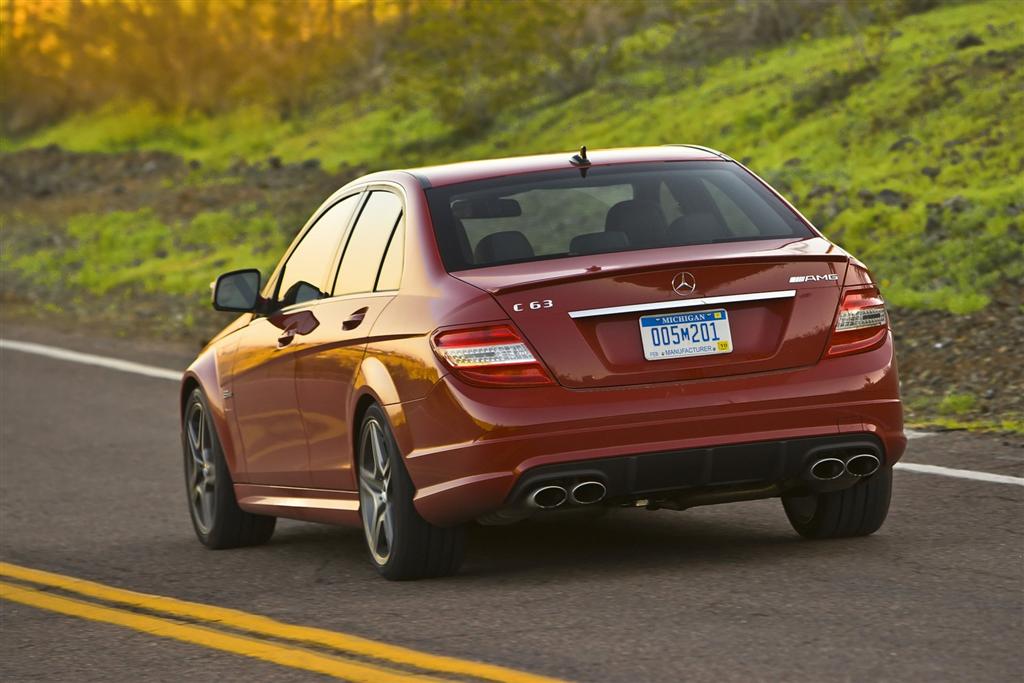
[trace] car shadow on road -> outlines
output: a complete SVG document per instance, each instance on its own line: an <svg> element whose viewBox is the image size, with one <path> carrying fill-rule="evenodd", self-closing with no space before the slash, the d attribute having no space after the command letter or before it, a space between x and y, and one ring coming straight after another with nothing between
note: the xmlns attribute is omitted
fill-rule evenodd
<svg viewBox="0 0 1024 683"><path fill-rule="evenodd" d="M469 533L470 553L462 575L483 577L544 570L573 568L587 572L606 574L622 574L668 568L747 561L772 552L780 546L792 543L795 537L770 527L745 525L740 521L665 511L650 513L640 510L613 510L596 519L566 515L539 516L524 523L506 527L475 527Z"/></svg>
<svg viewBox="0 0 1024 683"><path fill-rule="evenodd" d="M567 569L599 575L629 574L663 569L675 571L724 564L764 563L823 551L835 556L855 556L863 539L822 544L805 542L789 529L780 510L768 520L748 509L744 512L702 513L662 511L653 514L640 510L612 510L598 518L567 514L542 515L513 525L496 527L470 524L467 534L467 558L458 580L487 579L535 573L545 575ZM316 525L293 525L276 535L270 546L296 563L305 558L332 566L331 571L356 574L369 569L361 531Z"/></svg>
<svg viewBox="0 0 1024 683"><path fill-rule="evenodd" d="M803 541L791 530L775 500L732 506L718 506L681 512L616 509L596 518L563 513L545 514L507 527L468 525L466 562L457 576L432 582L445 587L504 585L509 579L523 586L566 580L634 578L667 572L678 578L689 574L754 566L761 572L774 565L796 570L812 561L815 571L856 564L869 544L874 558L897 554L901 543L898 534L882 534L871 538L818 542ZM280 591L289 580L299 586L315 585L327 589L378 579L367 557L362 530L282 520L273 539L265 546L211 552L197 543L187 525L181 525L181 531L155 544L150 536L119 541L116 554L105 544L93 545L69 555L64 547L36 548L28 564L76 575L99 578L122 575L132 579L113 583L140 590L220 602L218 581L196 587L197 578L211 575L245 576L250 590ZM17 553L5 559L18 563Z"/></svg>

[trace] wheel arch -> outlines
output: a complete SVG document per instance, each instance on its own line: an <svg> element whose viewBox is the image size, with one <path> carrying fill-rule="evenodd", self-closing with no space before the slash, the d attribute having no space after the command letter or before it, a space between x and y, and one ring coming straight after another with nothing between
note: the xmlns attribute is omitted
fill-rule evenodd
<svg viewBox="0 0 1024 683"><path fill-rule="evenodd" d="M244 461L241 456L240 449L236 448L235 432L232 427L228 401L221 390L215 354L208 349L197 358L183 374L179 398L179 426L184 429L184 412L189 398L195 389L199 389L205 398L227 465L233 477L245 470Z"/></svg>
<svg viewBox="0 0 1024 683"><path fill-rule="evenodd" d="M371 405L378 405L387 417L391 431L397 443L401 454L404 459L412 448L412 442L404 412L402 397L387 365L373 354L366 354L355 377L353 396L351 403L351 451L353 468L357 466L359 434L364 416ZM419 397L406 397L407 400Z"/></svg>
<svg viewBox="0 0 1024 683"><path fill-rule="evenodd" d="M381 406L374 393L367 391L361 394L356 400L353 414L351 436L352 458L354 471L358 464L358 451L360 435L362 428L362 422L366 414L370 407L376 405Z"/></svg>
<svg viewBox="0 0 1024 683"><path fill-rule="evenodd" d="M179 420L183 423L185 415L185 411L187 404L189 398L195 389L202 389L201 385L198 379L194 376L187 374L183 376L180 390L179 403Z"/></svg>

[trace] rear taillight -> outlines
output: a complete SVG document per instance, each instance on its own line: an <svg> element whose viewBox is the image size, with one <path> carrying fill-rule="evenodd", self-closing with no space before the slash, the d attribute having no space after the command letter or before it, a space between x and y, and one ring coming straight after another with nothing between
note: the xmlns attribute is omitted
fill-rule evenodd
<svg viewBox="0 0 1024 683"><path fill-rule="evenodd" d="M877 289L872 287L845 291L839 310L829 347L826 356L832 357L869 350L881 344L887 335L888 327L888 320L884 302Z"/></svg>
<svg viewBox="0 0 1024 683"><path fill-rule="evenodd" d="M544 367L537 359L519 334L511 325L501 324L467 329L442 331L436 334L432 340L435 351L444 364L460 377L470 383L491 386L498 385L533 386L553 384L552 379Z"/></svg>

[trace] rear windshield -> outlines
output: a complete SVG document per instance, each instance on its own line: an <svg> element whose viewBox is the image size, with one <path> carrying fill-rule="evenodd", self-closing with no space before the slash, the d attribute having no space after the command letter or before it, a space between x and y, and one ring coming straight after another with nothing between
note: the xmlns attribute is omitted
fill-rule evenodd
<svg viewBox="0 0 1024 683"><path fill-rule="evenodd" d="M518 175L429 189L426 193L444 264L449 271L570 256L747 240L812 237L810 229L755 178L734 163L723 161L691 161L606 166L589 169L585 176L577 169Z"/></svg>

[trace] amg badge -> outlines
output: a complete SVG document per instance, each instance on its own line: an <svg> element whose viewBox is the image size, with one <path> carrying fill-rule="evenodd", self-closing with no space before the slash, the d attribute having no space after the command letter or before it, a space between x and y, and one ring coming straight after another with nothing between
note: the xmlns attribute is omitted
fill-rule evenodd
<svg viewBox="0 0 1024 683"><path fill-rule="evenodd" d="M820 275L793 276L789 278L789 283L815 282L816 281L838 281L839 278L837 274L823 274Z"/></svg>

